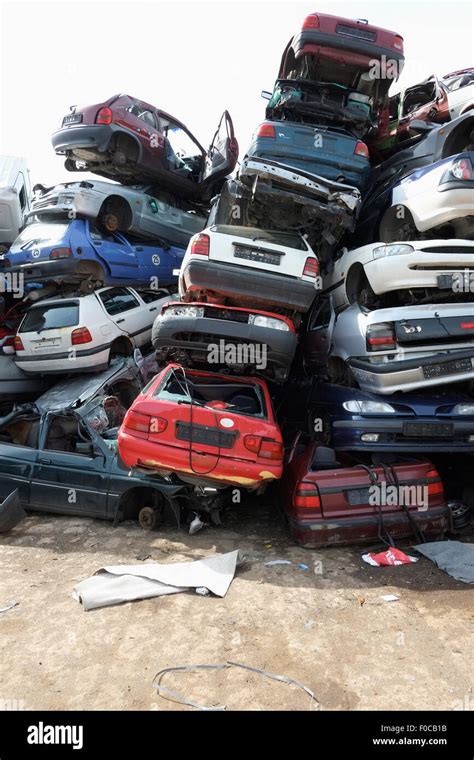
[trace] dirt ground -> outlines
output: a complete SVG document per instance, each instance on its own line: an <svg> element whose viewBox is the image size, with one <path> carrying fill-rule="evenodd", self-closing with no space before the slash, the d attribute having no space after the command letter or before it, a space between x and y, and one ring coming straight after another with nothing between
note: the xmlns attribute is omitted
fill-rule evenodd
<svg viewBox="0 0 474 760"><path fill-rule="evenodd" d="M1 576L0 609L13 599L20 604L0 615L1 668L0 699L20 700L26 709L192 710L157 696L152 681L161 668L197 663L215 664L232 660L299 680L315 692L320 708L299 688L238 669L166 675L163 684L201 703L233 709L287 710L474 709L472 637L474 619L472 588L450 578L423 557L414 565L374 569L361 560L362 549L355 547L310 551L293 546L272 505L237 506L220 528L207 528L194 536L170 527L147 533L130 521L114 528L108 523L76 517L30 516L1 540ZM239 548L247 556L224 599L188 592L86 612L71 596L74 585L107 564L186 561ZM290 559L291 566L265 566L271 559ZM380 598L389 593L401 597L389 603Z"/></svg>

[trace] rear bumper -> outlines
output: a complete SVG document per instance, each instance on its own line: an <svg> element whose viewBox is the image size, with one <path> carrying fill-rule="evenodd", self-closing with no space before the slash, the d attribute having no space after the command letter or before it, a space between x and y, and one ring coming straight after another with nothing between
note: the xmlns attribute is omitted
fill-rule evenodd
<svg viewBox="0 0 474 760"><path fill-rule="evenodd" d="M60 259L58 260L46 260L35 262L30 262L14 266L3 268L1 260L0 263L0 273L9 274L7 273L21 274L25 282L41 282L49 280L61 279L67 276L73 277L75 268L77 263L75 259Z"/></svg>
<svg viewBox="0 0 474 760"><path fill-rule="evenodd" d="M332 442L335 449L340 450L375 451L434 452L441 452L446 453L454 451L468 453L472 453L474 442L468 442L468 436L474 436L474 421L463 421L459 419L438 419L418 417L413 419L383 419L379 418L355 420L336 420L332 422ZM429 437L419 438L405 435L404 422L415 422L421 424L427 424L448 422L453 425L453 435L448 437L431 439ZM380 436L378 442L365 442L361 440L361 436L366 433L376 433Z"/></svg>
<svg viewBox="0 0 474 760"><path fill-rule="evenodd" d="M347 50L347 53L351 52L364 57L368 63L383 56L393 59L398 62L402 62L404 58L403 54L390 48L381 47L367 41L362 40L349 36L326 33L322 33L319 31L303 31L294 38L292 45L296 59L304 53L321 54L324 58L324 51L333 49L340 50L342 57ZM352 60L352 56L348 55L348 62Z"/></svg>
<svg viewBox="0 0 474 760"><path fill-rule="evenodd" d="M419 388L463 381L474 377L474 347L465 350L434 354L425 358L412 359L378 365L371 364L367 358L353 358L348 360L348 364L362 389L377 392L383 394L388 394L398 391L407 391ZM466 359L471 361L471 369L428 378L424 376L423 369L425 367L437 365L441 366L449 362Z"/></svg>
<svg viewBox="0 0 474 760"><path fill-rule="evenodd" d="M287 276L238 265L227 264L214 261L199 261L191 259L182 273L182 277L185 287L185 291L209 290L234 300L236 305L240 306L245 303L249 303L254 308L259 305L265 306L277 306L300 312L306 312L310 307L317 293L314 283L301 280Z"/></svg>
<svg viewBox="0 0 474 760"><path fill-rule="evenodd" d="M319 520L306 520L293 516L289 516L290 532L296 543L307 548L321 548L325 546L379 541L379 528L378 515L339 518L332 520L323 518ZM446 506L410 513L415 523L426 536L442 536L449 526L449 512ZM383 515L383 525L393 538L403 538L414 537L413 529L405 513L400 511Z"/></svg>
<svg viewBox="0 0 474 760"><path fill-rule="evenodd" d="M80 125L62 128L54 133L51 138L53 147L56 153L62 154L75 148L92 148L100 152L106 151L115 132L122 130L112 124L110 125Z"/></svg>
<svg viewBox="0 0 474 760"><path fill-rule="evenodd" d="M214 319L206 317L196 318L180 318L155 321L152 337L153 345L156 351L169 348L203 352L203 356L208 356L210 343L217 344L222 340L232 343L259 344L265 347L266 367L257 367L257 369L278 368L286 375L293 360L297 344L297 337L294 332L279 330L221 319ZM226 365L232 367L231 362ZM190 336L187 340L184 335ZM217 367L213 361L212 366Z"/></svg>
<svg viewBox="0 0 474 760"><path fill-rule="evenodd" d="M462 277L474 272L474 244L471 254L463 253L430 253L420 250L410 254L384 257L370 261L364 266L364 270L371 286L376 294L381 294L411 288L431 288L439 291L438 276L455 274ZM453 291L445 289L446 301Z"/></svg>
<svg viewBox="0 0 474 760"><path fill-rule="evenodd" d="M183 446L167 445L136 438L120 430L118 438L120 456L125 465L130 468L138 467L151 473L163 474L173 472L186 477L186 483L193 479L197 482L204 479L222 485L229 485L251 489L280 478L282 473L282 463L277 466L269 461L263 465L222 454L206 454L199 450L201 445L196 444L190 456L189 443L183 442Z"/></svg>
<svg viewBox="0 0 474 760"><path fill-rule="evenodd" d="M18 353L15 357L15 365L27 375L42 375L65 374L81 372L94 372L106 369L108 365L110 349L110 345L102 346L86 349L78 350L73 353L65 352L55 353L52 351L41 356L30 355L22 357Z"/></svg>

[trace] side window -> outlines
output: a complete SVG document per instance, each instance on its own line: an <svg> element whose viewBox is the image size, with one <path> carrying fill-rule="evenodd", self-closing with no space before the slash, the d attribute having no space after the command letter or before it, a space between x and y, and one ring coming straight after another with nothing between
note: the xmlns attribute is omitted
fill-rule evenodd
<svg viewBox="0 0 474 760"><path fill-rule="evenodd" d="M0 443L6 443L14 445L32 448L37 448L38 443L39 423L39 419L19 418L0 428Z"/></svg>
<svg viewBox="0 0 474 760"><path fill-rule="evenodd" d="M92 440L89 434L77 419L65 416L55 415L50 418L45 446L46 450L58 451L68 453L72 453L90 456L92 452Z"/></svg>
<svg viewBox="0 0 474 760"><path fill-rule="evenodd" d="M118 287L99 293L99 297L102 302L107 313L112 316L131 310L140 306L140 304L131 291L126 288Z"/></svg>
<svg viewBox="0 0 474 760"><path fill-rule="evenodd" d="M15 188L18 193L20 206L23 213L26 209L27 201L26 192L26 188L24 176L22 172L19 172L17 179L15 183Z"/></svg>
<svg viewBox="0 0 474 760"><path fill-rule="evenodd" d="M153 128L156 129L157 125L155 117L153 113L147 109L142 108L136 104L134 104L125 109L134 116L140 119L146 123Z"/></svg>
<svg viewBox="0 0 474 760"><path fill-rule="evenodd" d="M331 318L331 306L328 299L324 298L317 302L315 306L309 322L309 329L312 330L328 326Z"/></svg>
<svg viewBox="0 0 474 760"><path fill-rule="evenodd" d="M141 297L146 304L152 303L155 301L160 300L168 294L164 291L158 290L152 291L154 290L148 290L146 291L141 291L140 294Z"/></svg>
<svg viewBox="0 0 474 760"><path fill-rule="evenodd" d="M179 126L171 123L166 129L166 135L173 151L178 157L183 158L200 157L202 154L198 144L192 139L188 133Z"/></svg>

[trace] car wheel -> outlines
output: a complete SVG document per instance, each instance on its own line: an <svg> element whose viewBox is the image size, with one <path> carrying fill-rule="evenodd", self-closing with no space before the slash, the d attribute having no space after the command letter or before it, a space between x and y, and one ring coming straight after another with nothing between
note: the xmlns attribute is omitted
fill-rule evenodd
<svg viewBox="0 0 474 760"><path fill-rule="evenodd" d="M83 280L80 285L79 291L83 294L91 294L96 289L96 285L94 281L90 280Z"/></svg>
<svg viewBox="0 0 474 760"><path fill-rule="evenodd" d="M124 150L120 149L116 149L111 157L112 162L115 166L124 167L127 163L127 156Z"/></svg>
<svg viewBox="0 0 474 760"><path fill-rule="evenodd" d="M66 170L75 172L80 171L84 171L84 169L83 168L79 169L77 167L76 160L68 158L64 161L64 166Z"/></svg>
<svg viewBox="0 0 474 760"><path fill-rule="evenodd" d="M408 209L403 207L403 218L397 216L400 212L400 207L396 206L387 210L382 219L380 226L380 240L387 244L394 242L403 242L420 239L421 235L417 229L411 213Z"/></svg>
<svg viewBox="0 0 474 760"><path fill-rule="evenodd" d="M104 227L107 231L112 233L116 231L120 228L120 216L116 213L107 213L101 220Z"/></svg>
<svg viewBox="0 0 474 760"><path fill-rule="evenodd" d="M145 530L152 530L156 528L162 521L162 510L153 507L147 506L143 506L140 510L138 514L138 521L140 526Z"/></svg>

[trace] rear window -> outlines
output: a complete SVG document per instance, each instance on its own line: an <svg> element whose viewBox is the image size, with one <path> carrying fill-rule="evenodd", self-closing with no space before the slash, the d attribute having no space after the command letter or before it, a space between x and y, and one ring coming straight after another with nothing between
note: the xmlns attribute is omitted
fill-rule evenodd
<svg viewBox="0 0 474 760"><path fill-rule="evenodd" d="M276 231L262 230L257 228L245 227L239 227L228 225L216 225L213 229L217 232L238 237L247 238L256 242L262 241L272 243L276 245L282 245L299 250L307 251L307 247L303 239L298 235L290 233Z"/></svg>
<svg viewBox="0 0 474 760"><path fill-rule="evenodd" d="M223 402L227 405L221 410L239 414L267 418L264 398L259 387L255 385L249 385L241 383L221 381L216 377L197 376L189 372L184 373L176 369L166 376L155 391L152 397L177 403L192 403L203 406L216 402Z"/></svg>
<svg viewBox="0 0 474 760"><path fill-rule="evenodd" d="M34 307L26 314L24 319L21 324L19 331L20 333L35 332L51 329L76 326L79 322L79 303L71 302L55 305Z"/></svg>
<svg viewBox="0 0 474 760"><path fill-rule="evenodd" d="M51 241L57 241L63 239L70 223L54 223L50 224L42 223L34 223L26 226L25 228L15 240L15 246L25 245L28 243L36 243Z"/></svg>

